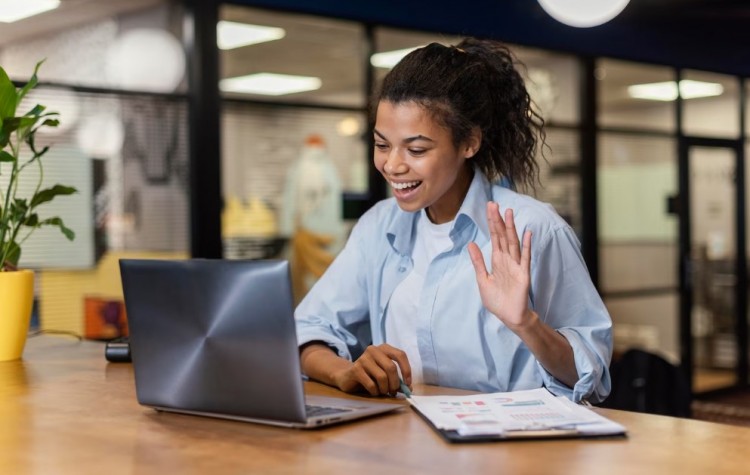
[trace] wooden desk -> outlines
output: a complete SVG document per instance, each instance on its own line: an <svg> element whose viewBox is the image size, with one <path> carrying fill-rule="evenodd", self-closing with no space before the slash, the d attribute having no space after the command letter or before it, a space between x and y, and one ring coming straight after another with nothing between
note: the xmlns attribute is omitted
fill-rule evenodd
<svg viewBox="0 0 750 475"><path fill-rule="evenodd" d="M103 357L103 344L58 337L37 337L29 340L23 361L0 363L0 474L213 474L408 474L481 474L498 473L581 474L590 473L623 474L663 473L690 474L747 473L750 429L713 423L601 409L596 410L630 429L628 438L596 440L553 440L451 445L441 439L409 408L388 415L314 431L293 430L192 416L160 413L137 405L131 364L108 364ZM332 389L311 383L308 390L324 394L342 394ZM449 391L429 387L420 389L422 393Z"/></svg>

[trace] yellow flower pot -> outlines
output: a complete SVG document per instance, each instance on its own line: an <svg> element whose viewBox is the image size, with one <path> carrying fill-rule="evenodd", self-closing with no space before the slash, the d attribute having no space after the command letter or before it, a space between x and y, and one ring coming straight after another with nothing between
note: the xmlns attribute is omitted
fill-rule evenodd
<svg viewBox="0 0 750 475"><path fill-rule="evenodd" d="M0 272L0 361L7 361L19 359L23 353L29 326L33 302L34 288L34 273L28 269L16 271Z"/></svg>

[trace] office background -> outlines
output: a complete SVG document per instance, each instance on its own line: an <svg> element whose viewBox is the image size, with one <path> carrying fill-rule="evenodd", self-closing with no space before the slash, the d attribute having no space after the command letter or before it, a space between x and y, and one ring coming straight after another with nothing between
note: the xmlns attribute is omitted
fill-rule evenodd
<svg viewBox="0 0 750 475"><path fill-rule="evenodd" d="M108 337L89 320L121 298L116 260L122 256L255 258L289 256L292 239L287 221L296 201L287 197L293 174L316 136L334 173L343 213L340 232L343 236L362 210L388 193L370 165L370 136L367 124L367 99L388 69L372 56L436 42L450 44L469 34L506 40L526 66L525 78L548 126L548 146L536 197L553 204L578 233L589 268L613 317L616 351L639 346L682 364L698 393L748 385L746 196L745 195L750 75L747 22L750 8L740 1L635 0L612 22L590 29L576 29L556 23L532 0L453 2L236 1L232 2L135 0L121 1L63 0L59 9L0 27L0 62L16 82L26 79L39 59L47 58L40 72L41 86L32 98L61 113L61 128L44 139L51 146L45 178L75 185L80 193L49 205L79 236L71 245L55 233L40 231L30 239L21 264L37 270L37 322L44 329ZM273 73L318 79L307 91L274 95L237 91L231 79L259 73ZM218 21L270 27L278 38L244 46L217 48Z"/></svg>

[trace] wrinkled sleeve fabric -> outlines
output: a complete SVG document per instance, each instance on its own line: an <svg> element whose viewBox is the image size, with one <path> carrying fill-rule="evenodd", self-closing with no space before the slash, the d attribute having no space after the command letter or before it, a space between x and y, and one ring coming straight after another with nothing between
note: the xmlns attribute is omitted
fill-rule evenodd
<svg viewBox="0 0 750 475"><path fill-rule="evenodd" d="M549 231L538 243L532 243L531 296L534 309L543 321L564 336L571 345L579 378L572 389L555 378L537 362L546 387L553 393L567 397L577 403L583 399L593 402L601 402L607 397L611 388L609 369L612 351L612 322L607 310L591 280L579 249L578 240L570 226L563 226Z"/></svg>
<svg viewBox="0 0 750 475"><path fill-rule="evenodd" d="M358 357L371 340L365 255L370 220L366 213L354 227L344 248L294 311L298 341L300 346L313 341L322 341L333 349L341 357L352 360Z"/></svg>

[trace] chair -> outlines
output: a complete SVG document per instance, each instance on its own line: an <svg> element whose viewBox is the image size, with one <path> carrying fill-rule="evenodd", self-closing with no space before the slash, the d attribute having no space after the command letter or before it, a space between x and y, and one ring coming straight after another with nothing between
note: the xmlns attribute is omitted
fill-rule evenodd
<svg viewBox="0 0 750 475"><path fill-rule="evenodd" d="M608 398L598 406L602 407L680 417L690 417L692 396L690 386L683 371L660 356L640 349L630 349L617 360L611 364L610 369L612 380L612 391Z"/></svg>

